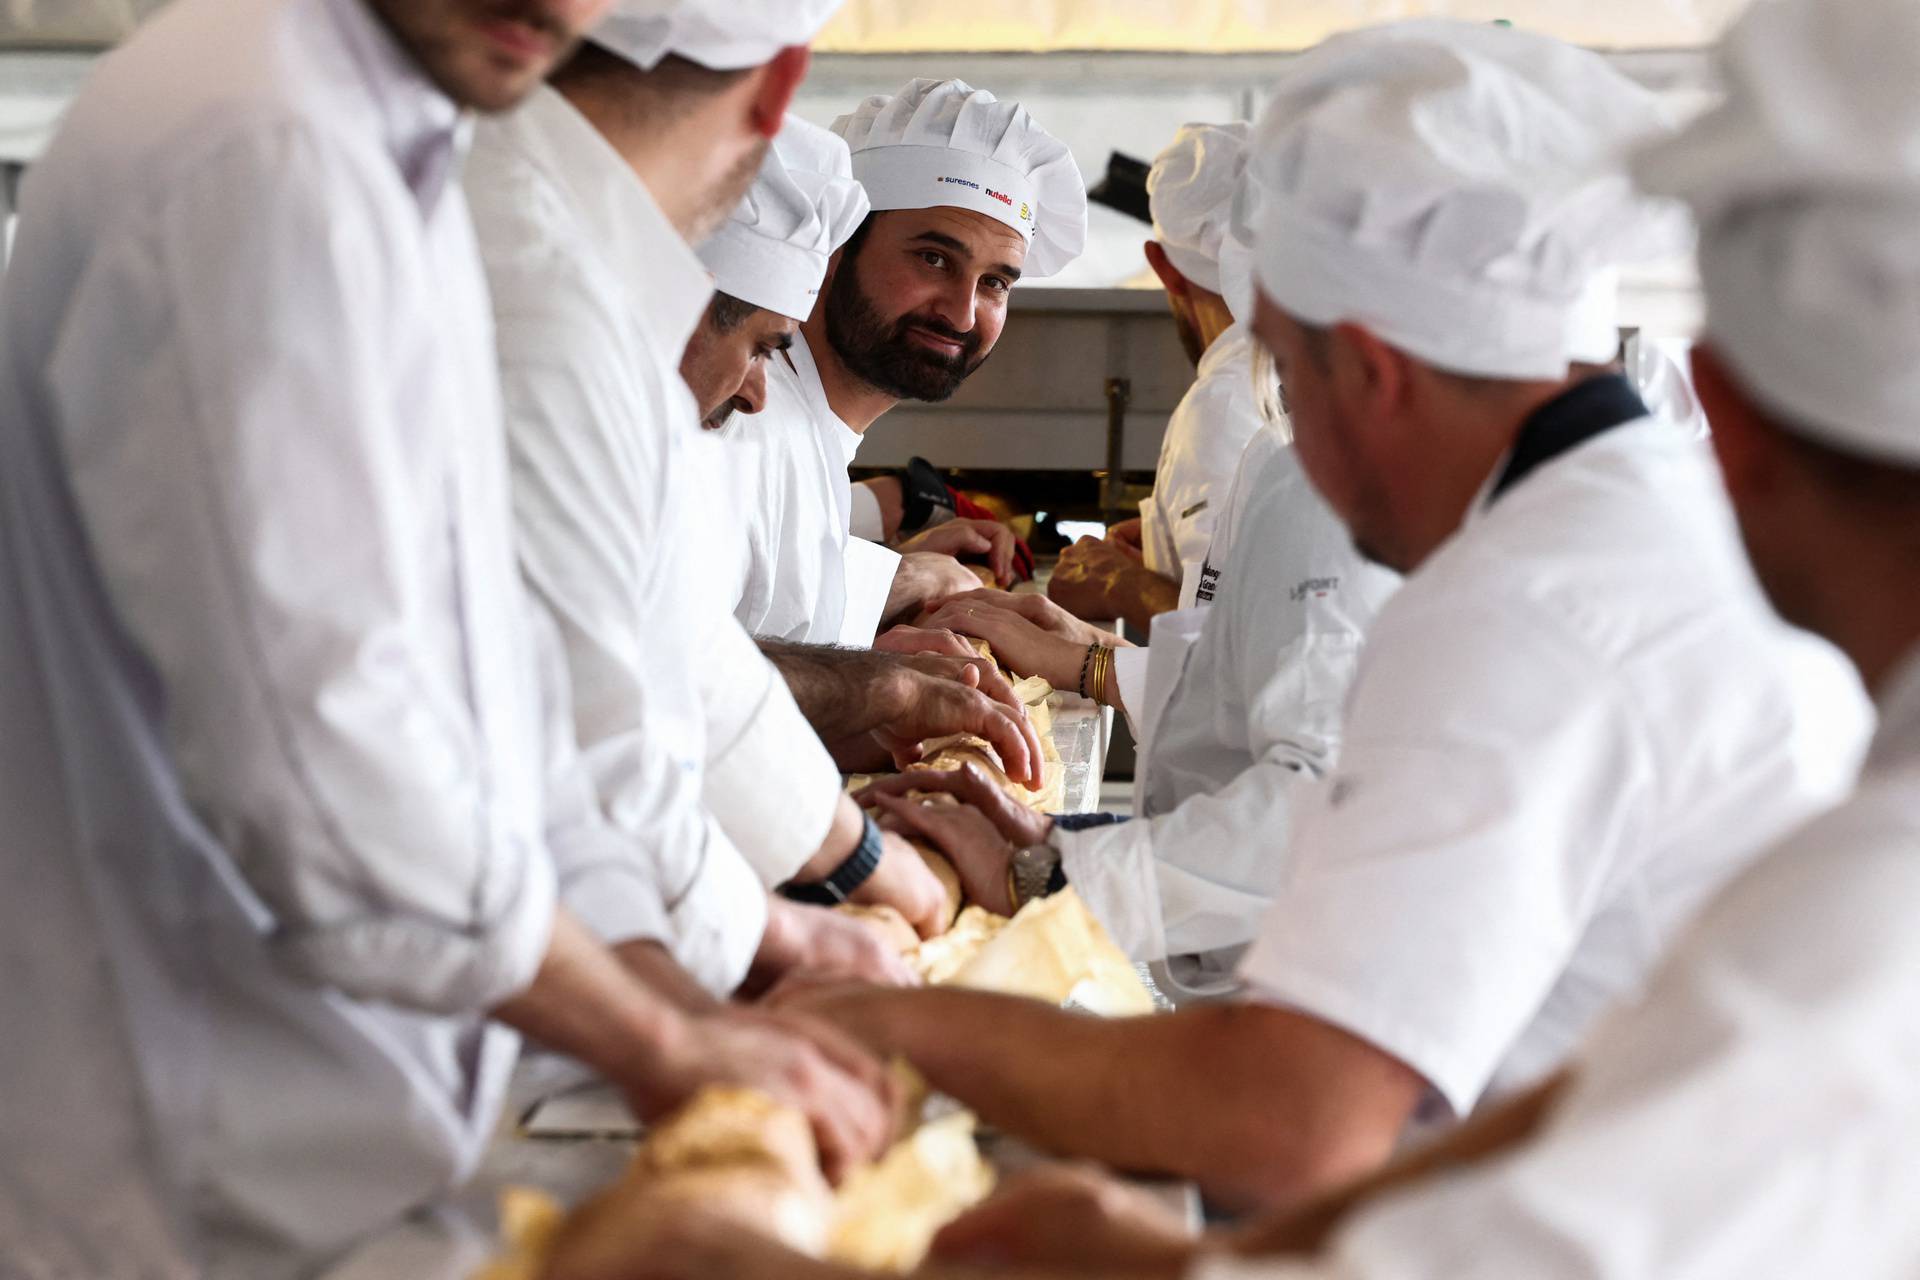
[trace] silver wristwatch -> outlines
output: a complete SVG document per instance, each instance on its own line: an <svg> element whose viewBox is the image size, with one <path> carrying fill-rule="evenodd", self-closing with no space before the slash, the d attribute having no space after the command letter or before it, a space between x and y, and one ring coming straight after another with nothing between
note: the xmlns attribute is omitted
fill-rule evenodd
<svg viewBox="0 0 1920 1280"><path fill-rule="evenodd" d="M1061 863L1061 853L1056 849L1044 843L1015 849L1011 861L1011 880L1016 910L1035 900L1046 896Z"/></svg>

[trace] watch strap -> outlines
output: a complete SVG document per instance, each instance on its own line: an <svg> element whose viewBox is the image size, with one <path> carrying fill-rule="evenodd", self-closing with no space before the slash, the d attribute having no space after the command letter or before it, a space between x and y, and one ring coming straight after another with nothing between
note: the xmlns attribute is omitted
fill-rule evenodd
<svg viewBox="0 0 1920 1280"><path fill-rule="evenodd" d="M781 894L789 900L809 905L836 906L849 900L878 869L884 852L884 844L880 830L870 815L863 815L862 836L853 853L820 882L792 883L782 887Z"/></svg>

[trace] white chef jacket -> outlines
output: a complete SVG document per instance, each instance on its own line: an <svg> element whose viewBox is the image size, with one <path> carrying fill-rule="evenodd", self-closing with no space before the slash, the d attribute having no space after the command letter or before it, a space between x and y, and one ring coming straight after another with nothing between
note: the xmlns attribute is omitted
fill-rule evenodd
<svg viewBox="0 0 1920 1280"><path fill-rule="evenodd" d="M1872 716L1852 670L1831 647L1777 623L1753 582L1711 454L1660 419L1642 417L1546 462L1501 497L1477 500L1462 529L1406 581L1375 622L1348 707L1340 759L1329 781L1299 799L1286 879L1241 972L1258 994L1346 1029L1417 1069L1453 1115L1555 1071L1607 1007L1635 994L1680 926L1711 894L1783 833L1846 794L1863 752Z"/></svg>
<svg viewBox="0 0 1920 1280"><path fill-rule="evenodd" d="M486 292L457 175L461 116L358 0L179 0L103 61L26 185L19 245L0 323L0 837L0 1098L0 1215L24 1204L7 1231L9 1259L36 1258L53 1274L164 1275L167 1254L204 1275L259 1280L294 1274L466 1176L491 1133L517 1040L483 1013L530 982L547 946L555 905L533 647L514 564Z"/></svg>
<svg viewBox="0 0 1920 1280"><path fill-rule="evenodd" d="M1919 1100L1912 1086L1913 1063L1920 1060L1920 855L1920 652L1881 698L1883 721L1856 795L1787 840L1718 898L1656 976L1642 1005L1609 1021L1583 1052L1573 1087L1537 1137L1511 1156L1406 1191L1356 1216L1321 1264L1207 1263L1199 1276L1363 1280L1629 1280L1740 1280L1755 1276L1904 1280L1920 1272Z"/></svg>
<svg viewBox="0 0 1920 1280"><path fill-rule="evenodd" d="M1182 583L1195 575L1209 548L1219 508L1246 447L1263 423L1251 384L1254 340L1246 326L1236 322L1217 337L1203 353L1195 380L1170 417L1157 464L1153 492L1140 504L1143 554L1147 569Z"/></svg>
<svg viewBox="0 0 1920 1280"><path fill-rule="evenodd" d="M746 585L735 613L753 635L826 644L870 644L878 628L899 555L865 540L851 550L852 486L848 472L863 438L832 412L804 334L796 334L786 357L768 361L765 409L757 415L737 415L717 434L736 461L734 499L741 503L748 555Z"/></svg>
<svg viewBox="0 0 1920 1280"><path fill-rule="evenodd" d="M521 557L527 579L558 620L573 680L576 731L609 813L644 848L631 864L633 894L663 889L681 928L674 954L714 990L729 991L744 977L765 925L765 888L790 878L824 841L839 795L838 772L777 674L704 579L697 486L698 412L678 370L679 357L711 294L710 279L630 167L561 94L543 87L516 114L482 124L467 182L493 293Z"/></svg>
<svg viewBox="0 0 1920 1280"><path fill-rule="evenodd" d="M1141 762L1136 774L1135 821L1052 836L1068 879L1130 955L1139 961L1207 951L1248 943L1282 879L1290 812L1301 790L1328 772L1338 752L1342 711L1367 630L1400 579L1359 556L1346 529L1310 485L1283 433L1265 427L1255 432L1222 505L1224 557L1207 554L1205 588L1211 603L1157 620L1149 662L1172 664L1164 709L1148 701ZM1190 616L1199 626L1192 645L1178 643L1182 623Z"/></svg>

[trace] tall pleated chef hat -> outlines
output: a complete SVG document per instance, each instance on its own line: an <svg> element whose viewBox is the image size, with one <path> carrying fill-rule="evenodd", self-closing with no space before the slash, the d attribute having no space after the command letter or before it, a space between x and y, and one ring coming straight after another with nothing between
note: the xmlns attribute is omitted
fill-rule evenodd
<svg viewBox="0 0 1920 1280"><path fill-rule="evenodd" d="M789 114L766 157L751 189L718 231L700 247L699 254L719 290L754 305L797 320L805 320L813 310L831 254L848 240L870 209L865 192L851 174L850 154L843 140L827 130Z"/></svg>
<svg viewBox="0 0 1920 1280"><path fill-rule="evenodd" d="M810 44L844 0L616 0L589 39L644 70L652 70L670 53L713 70L725 71L756 67L769 62L785 47Z"/></svg>
<svg viewBox="0 0 1920 1280"><path fill-rule="evenodd" d="M1221 256L1229 225L1233 198L1245 171L1250 125L1242 121L1222 124L1191 123L1181 126L1172 143L1155 158L1147 180L1154 235L1175 267L1194 284L1215 293L1222 293Z"/></svg>
<svg viewBox="0 0 1920 1280"><path fill-rule="evenodd" d="M1468 375L1510 379L1559 379L1573 362L1606 362L1617 354L1617 268L1684 252L1689 244L1684 211L1675 203L1650 200L1636 191L1625 169L1629 148L1670 129L1658 100L1595 54L1519 29L1441 20L1417 20L1334 36L1290 65L1254 134L1248 174L1261 187L1253 240L1259 285L1277 305L1310 326L1355 322L1432 366Z"/></svg>
<svg viewBox="0 0 1920 1280"><path fill-rule="evenodd" d="M875 211L953 206L982 213L1019 232L1030 244L1023 273L1037 277L1056 275L1084 251L1087 234L1087 196L1082 176L1068 148L1041 128L1024 108L957 80L914 79L892 96L872 96L833 123L833 131L846 139L853 155L853 172L865 188Z"/></svg>
<svg viewBox="0 0 1920 1280"><path fill-rule="evenodd" d="M1648 190L1683 197L1701 226L1701 273L1707 297L1709 340L1750 393L1791 427L1837 449L1893 465L1920 466L1920 9L1908 0L1851 0L1845 4L1794 2L1756 5L1728 34L1719 55L1727 97L1681 136L1640 156L1635 169Z"/></svg>

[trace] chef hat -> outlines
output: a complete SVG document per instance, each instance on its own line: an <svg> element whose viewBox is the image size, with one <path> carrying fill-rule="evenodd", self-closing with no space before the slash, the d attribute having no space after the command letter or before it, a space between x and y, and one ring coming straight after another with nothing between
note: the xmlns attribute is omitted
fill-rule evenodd
<svg viewBox="0 0 1920 1280"><path fill-rule="evenodd" d="M1081 174L1067 147L1040 128L1024 108L957 80L914 79L892 96L872 96L833 123L833 131L845 138L853 154L853 173L864 185L876 211L951 206L980 212L1020 232L1030 242L1024 273L1038 278L1058 273L1083 251L1087 233L1087 197Z"/></svg>
<svg viewBox="0 0 1920 1280"><path fill-rule="evenodd" d="M644 70L651 70L671 53L720 72L755 67L769 62L785 47L810 44L844 0L617 0L589 39Z"/></svg>
<svg viewBox="0 0 1920 1280"><path fill-rule="evenodd" d="M1181 127L1172 143L1156 157L1147 180L1154 234L1177 269L1196 285L1216 293L1221 293L1221 254L1229 223L1233 196L1245 171L1249 125L1243 122L1220 124L1188 124Z"/></svg>
<svg viewBox="0 0 1920 1280"><path fill-rule="evenodd" d="M790 115L769 151L754 184L727 221L698 251L720 291L781 315L803 321L812 313L830 256L851 236L869 211L865 192L851 176L850 158L845 142L827 130Z"/></svg>
<svg viewBox="0 0 1920 1280"><path fill-rule="evenodd" d="M1897 465L1920 466L1920 10L1908 0L1858 0L1842 5L1800 2L1756 6L1728 35L1719 56L1728 97L1678 138L1641 156L1636 171L1650 190L1687 199L1701 224L1701 272L1707 296L1709 338L1749 392L1796 428L1840 450Z"/></svg>
<svg viewBox="0 0 1920 1280"><path fill-rule="evenodd" d="M1641 198L1625 173L1625 149L1667 127L1658 100L1593 54L1539 35L1488 25L1422 19L1335 36L1291 64L1254 136L1249 175L1263 189L1255 240L1259 285L1278 305L1311 326L1354 321L1430 365L1469 375L1511 379L1564 378L1569 363L1610 361L1617 351L1617 267L1685 251L1687 223L1677 206Z"/></svg>

